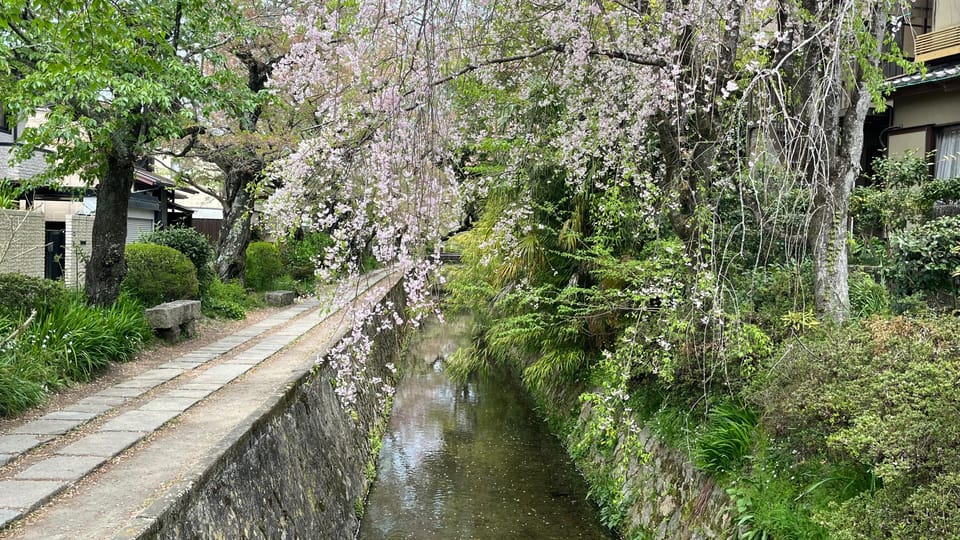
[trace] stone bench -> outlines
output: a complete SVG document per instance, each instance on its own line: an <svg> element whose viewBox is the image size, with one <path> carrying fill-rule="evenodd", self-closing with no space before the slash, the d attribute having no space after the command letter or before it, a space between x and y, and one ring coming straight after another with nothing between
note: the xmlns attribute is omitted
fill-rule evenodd
<svg viewBox="0 0 960 540"><path fill-rule="evenodd" d="M284 306L292 304L295 300L296 294L294 291L282 290L270 291L265 294L265 299L268 305L275 306Z"/></svg>
<svg viewBox="0 0 960 540"><path fill-rule="evenodd" d="M196 300L177 300L146 309L145 314L149 324L163 339L173 342L179 341L182 332L188 339L196 334L196 322L201 316L201 302Z"/></svg>

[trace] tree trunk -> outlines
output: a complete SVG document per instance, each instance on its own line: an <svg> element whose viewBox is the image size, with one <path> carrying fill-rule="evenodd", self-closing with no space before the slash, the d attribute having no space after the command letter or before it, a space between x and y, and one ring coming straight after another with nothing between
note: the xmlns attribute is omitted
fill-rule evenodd
<svg viewBox="0 0 960 540"><path fill-rule="evenodd" d="M849 226L849 199L860 171L860 161L864 140L863 126L872 101L872 95L865 81L862 69L858 69L853 87L847 96L849 105L842 117L840 112L843 83L842 72L838 70L830 94L823 102L827 124L824 128L825 139L835 144L835 151L827 156L826 177L815 175L813 182L814 207L808 232L808 241L813 259L815 308L821 319L839 323L847 321L850 317L848 252L847 237ZM882 44L885 30L886 13L877 5L869 15L870 30L878 44ZM880 50L870 51L871 61L878 62ZM812 115L820 115L820 111L812 111Z"/></svg>
<svg viewBox="0 0 960 540"><path fill-rule="evenodd" d="M220 230L215 263L216 271L222 280L242 278L245 268L245 251L249 243L251 234L251 217L253 210L253 197L249 190L258 175L244 168L231 168L226 170L224 184L224 212Z"/></svg>
<svg viewBox="0 0 960 540"><path fill-rule="evenodd" d="M134 176L134 160L112 154L107 156L105 171L97 191L97 206L93 227L91 257L86 266L85 289L87 300L92 305L107 306L115 302L120 292L120 286L126 272L124 252L126 242L128 207Z"/></svg>

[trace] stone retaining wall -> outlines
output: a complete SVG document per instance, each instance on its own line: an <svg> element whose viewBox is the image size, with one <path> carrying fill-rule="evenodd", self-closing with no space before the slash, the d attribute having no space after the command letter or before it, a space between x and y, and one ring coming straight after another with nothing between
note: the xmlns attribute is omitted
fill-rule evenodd
<svg viewBox="0 0 960 540"><path fill-rule="evenodd" d="M623 480L622 492L625 498L626 515L620 527L624 538L671 540L734 538L736 509L727 493L707 475L697 470L683 453L662 443L648 428L643 428L639 435L642 451L625 450L627 446L621 443L613 452L607 453L594 450L577 464L582 470L603 476L620 476ZM593 412L588 402L581 411L580 424L588 422Z"/></svg>
<svg viewBox="0 0 960 540"><path fill-rule="evenodd" d="M229 446L190 490L171 504L142 537L147 538L282 538L353 539L359 525L357 510L361 506L370 485L365 473L372 459L371 434L383 429L386 412L381 408L374 386L366 384L360 386L354 412L342 408L332 385L335 374L326 361L315 369L300 376L276 403L233 439ZM367 325L367 334L374 337L373 350L366 366L368 377L392 378L384 365L395 360L400 337L396 331L377 331L378 321ZM405 305L401 281L380 300L399 307Z"/></svg>

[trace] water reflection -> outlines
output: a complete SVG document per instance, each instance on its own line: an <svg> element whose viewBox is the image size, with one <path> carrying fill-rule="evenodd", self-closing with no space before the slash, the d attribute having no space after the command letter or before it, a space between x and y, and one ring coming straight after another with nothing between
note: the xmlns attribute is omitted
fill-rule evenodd
<svg viewBox="0 0 960 540"><path fill-rule="evenodd" d="M542 539L611 538L597 520L594 508L585 501L586 487L556 440L548 433L523 396L508 380L492 378L463 385L448 380L438 359L451 354L468 339L469 320L462 317L427 326L409 352L404 379L397 391L393 412L381 452L378 479L371 492L359 537L366 540L389 539Z"/></svg>

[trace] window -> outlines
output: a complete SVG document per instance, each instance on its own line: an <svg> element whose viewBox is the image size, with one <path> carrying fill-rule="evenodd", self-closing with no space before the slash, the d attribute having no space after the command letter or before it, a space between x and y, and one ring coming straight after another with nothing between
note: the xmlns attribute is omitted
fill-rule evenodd
<svg viewBox="0 0 960 540"><path fill-rule="evenodd" d="M938 130L936 137L936 147L937 151L936 156L935 172L934 176L939 179L960 177L960 126L950 126Z"/></svg>

